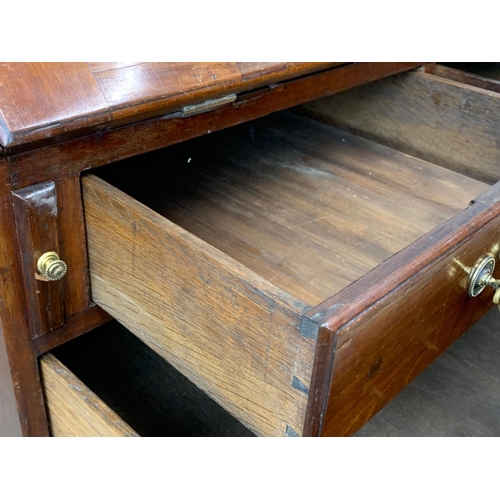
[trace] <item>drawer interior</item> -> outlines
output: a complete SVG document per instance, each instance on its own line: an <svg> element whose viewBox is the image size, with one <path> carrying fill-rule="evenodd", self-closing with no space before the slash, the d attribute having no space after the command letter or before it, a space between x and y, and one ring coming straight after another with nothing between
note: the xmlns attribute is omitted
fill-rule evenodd
<svg viewBox="0 0 500 500"><path fill-rule="evenodd" d="M309 305L316 305L339 291L415 240L466 208L471 200L487 189L487 185L456 172L413 157L293 112L283 112L203 137L96 171L103 179Z"/></svg>
<svg viewBox="0 0 500 500"><path fill-rule="evenodd" d="M175 369L117 322L112 321L83 336L55 349L47 356L43 358L41 364L49 417L53 435L62 436L128 436L139 435L145 437L200 437L253 436L251 432ZM74 391L68 400L68 393L72 387ZM62 384L56 377L65 379Z"/></svg>

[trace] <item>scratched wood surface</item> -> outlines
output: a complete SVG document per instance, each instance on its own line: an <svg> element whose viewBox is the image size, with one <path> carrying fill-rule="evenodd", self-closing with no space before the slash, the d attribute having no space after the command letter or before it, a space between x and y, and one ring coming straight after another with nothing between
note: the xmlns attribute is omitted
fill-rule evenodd
<svg viewBox="0 0 500 500"><path fill-rule="evenodd" d="M41 435L47 432L35 357L109 320L109 316L100 309L89 304L89 294L85 236L80 195L79 178L81 171L235 124L391 74L414 68L421 63L362 63L325 66L305 63L236 63L242 77L231 89L239 94L235 105L183 120L174 112L183 98L189 103L226 93L228 82L196 90L196 80L207 68L202 65L191 75L185 74L182 81L186 85L190 77L194 88L181 94L165 95L158 100L138 102L120 114L121 104L105 112L109 103L98 95L102 88L96 83L100 78L110 100L114 91L110 76L115 71L115 89L127 83L121 75L133 75L135 65L139 75L145 69L138 64L125 65L122 69L96 65L96 78L85 64L33 64L13 65L1 64L0 128L8 148L0 146L3 174L1 231L7 235L3 241L12 241L2 247L1 264L5 281L1 286L3 305L2 323L5 343L4 356L1 361L2 389L0 432L10 432L15 429L28 435ZM58 194L58 221L61 252L65 254L70 270L63 284L66 324L26 344L25 334L30 335L23 322L26 317L22 289L17 279L20 267L16 261L12 235L16 229L11 223L11 191L46 181L55 181ZM169 114L169 120L163 118L165 113ZM16 395L12 398L13 383ZM191 69L184 65L183 72Z"/></svg>
<svg viewBox="0 0 500 500"><path fill-rule="evenodd" d="M40 366L43 382L45 398L51 433L53 437L126 437L137 436L136 432L116 414L55 357L51 354L47 354L40 359Z"/></svg>
<svg viewBox="0 0 500 500"><path fill-rule="evenodd" d="M467 207L468 202L489 186L292 113L282 113L202 138L99 172L107 180L156 211L310 305L316 305L336 293L421 236Z"/></svg>
<svg viewBox="0 0 500 500"><path fill-rule="evenodd" d="M500 94L492 91L418 71L386 79L348 91L344 93L309 103L304 108L308 114L331 124L374 140L404 152L446 167L474 178L491 184L500 180L500 171L498 164L500 157L500 145L498 138L500 131Z"/></svg>
<svg viewBox="0 0 500 500"><path fill-rule="evenodd" d="M3 147L9 148L39 141L55 142L107 127L157 116L195 102L199 102L211 97L244 91L331 67L337 66L342 63L0 63L0 141Z"/></svg>

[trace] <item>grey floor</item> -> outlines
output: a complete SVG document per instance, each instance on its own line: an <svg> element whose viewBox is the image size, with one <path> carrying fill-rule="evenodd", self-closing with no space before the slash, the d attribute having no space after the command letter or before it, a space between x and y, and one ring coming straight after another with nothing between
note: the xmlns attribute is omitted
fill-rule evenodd
<svg viewBox="0 0 500 500"><path fill-rule="evenodd" d="M495 307L477 323L358 432L358 436L500 436L500 311Z"/></svg>

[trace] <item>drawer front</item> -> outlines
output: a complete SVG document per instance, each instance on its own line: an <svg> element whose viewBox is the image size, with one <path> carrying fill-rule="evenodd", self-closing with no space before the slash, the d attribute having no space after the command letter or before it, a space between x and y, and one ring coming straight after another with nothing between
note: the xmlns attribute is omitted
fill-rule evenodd
<svg viewBox="0 0 500 500"><path fill-rule="evenodd" d="M498 266L499 259L498 251L500 240L500 182L476 199L468 209L426 235L320 306L307 313L322 324L316 357L324 361L316 365L312 385L319 396L316 401L310 401L306 434L334 436L352 435L404 388L482 316L492 306L493 288L487 287L477 297L468 297L469 270L479 258L487 254L493 255ZM498 267L494 275L499 276Z"/></svg>
<svg viewBox="0 0 500 500"><path fill-rule="evenodd" d="M47 410L51 432L54 437L129 437L138 436L136 432L114 412L55 357L48 353L40 359L40 365Z"/></svg>

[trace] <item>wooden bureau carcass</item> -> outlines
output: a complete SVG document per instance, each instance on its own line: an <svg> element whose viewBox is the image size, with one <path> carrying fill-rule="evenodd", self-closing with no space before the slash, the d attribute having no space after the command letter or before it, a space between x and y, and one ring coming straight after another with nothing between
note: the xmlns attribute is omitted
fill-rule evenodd
<svg viewBox="0 0 500 500"><path fill-rule="evenodd" d="M1 434L10 435L136 435L135 431L50 351L114 317L251 430L265 436L337 436L353 434L491 307L496 285L493 268L498 258L500 191L497 166L500 95L494 81L431 64L405 63L139 63L2 64L0 77L5 90L1 99L2 251L2 343L0 351Z"/></svg>

